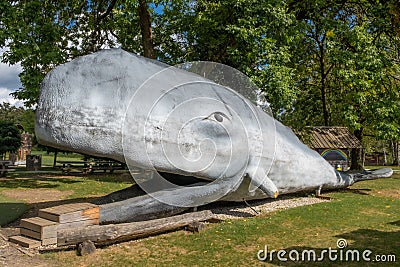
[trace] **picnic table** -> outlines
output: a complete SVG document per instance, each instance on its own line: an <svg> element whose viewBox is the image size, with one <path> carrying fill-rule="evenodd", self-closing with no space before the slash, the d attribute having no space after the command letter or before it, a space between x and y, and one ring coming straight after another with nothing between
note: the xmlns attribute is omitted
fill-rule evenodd
<svg viewBox="0 0 400 267"><path fill-rule="evenodd" d="M86 174L88 173L92 173L96 171L101 171L105 172L108 171L112 174L114 170L121 170L125 169L125 165L121 163L113 161L109 161L103 160L105 161L58 161L56 162L62 164L61 169L63 173L69 173L75 170Z"/></svg>
<svg viewBox="0 0 400 267"><path fill-rule="evenodd" d="M10 169L9 167L13 166L11 161L8 161L0 160L0 177L5 177L8 172L16 171L14 170L16 169Z"/></svg>

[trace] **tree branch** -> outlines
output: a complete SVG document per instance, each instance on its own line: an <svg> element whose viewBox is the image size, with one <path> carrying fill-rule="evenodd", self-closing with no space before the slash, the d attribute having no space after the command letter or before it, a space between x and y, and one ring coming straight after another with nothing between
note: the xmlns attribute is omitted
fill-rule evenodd
<svg viewBox="0 0 400 267"><path fill-rule="evenodd" d="M107 9L104 13L99 16L99 20L101 20L107 17L112 11L116 4L117 0L112 0Z"/></svg>

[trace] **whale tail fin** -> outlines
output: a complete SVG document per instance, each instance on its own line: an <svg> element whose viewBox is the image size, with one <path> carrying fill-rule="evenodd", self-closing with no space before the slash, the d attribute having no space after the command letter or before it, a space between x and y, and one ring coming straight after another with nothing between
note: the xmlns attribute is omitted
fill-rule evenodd
<svg viewBox="0 0 400 267"><path fill-rule="evenodd" d="M381 178L388 178L392 176L393 172L394 171L390 168L381 168L383 169L371 170L367 170L359 172L351 173L348 174L353 177L354 182L362 181L367 180L371 180Z"/></svg>

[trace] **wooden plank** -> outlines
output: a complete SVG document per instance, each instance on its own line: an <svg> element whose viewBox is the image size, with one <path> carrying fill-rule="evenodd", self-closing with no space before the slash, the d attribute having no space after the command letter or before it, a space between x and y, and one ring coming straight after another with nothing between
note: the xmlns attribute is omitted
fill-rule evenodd
<svg viewBox="0 0 400 267"><path fill-rule="evenodd" d="M41 240L41 233L30 230L25 228L21 228L20 230L20 234L23 236L33 238L39 240Z"/></svg>
<svg viewBox="0 0 400 267"><path fill-rule="evenodd" d="M48 220L38 217L33 217L29 218L21 219L21 223L33 224L38 226L43 227L55 225L57 225L57 223L53 221Z"/></svg>
<svg viewBox="0 0 400 267"><path fill-rule="evenodd" d="M39 217L49 220L56 222L59 222L59 215L55 215L44 211L39 210L38 215Z"/></svg>
<svg viewBox="0 0 400 267"><path fill-rule="evenodd" d="M38 216L46 219L54 221L60 223L66 223L78 221L88 220L95 219L99 219L100 217L99 207L95 207L97 208L94 208L83 210L65 213L59 215L40 210L38 213Z"/></svg>
<svg viewBox="0 0 400 267"><path fill-rule="evenodd" d="M58 223L53 221L48 220L38 217L31 217L33 218L21 219L20 227L24 228L29 229L33 231L43 233L41 234L46 234L47 231L56 231Z"/></svg>
<svg viewBox="0 0 400 267"><path fill-rule="evenodd" d="M186 226L191 223L198 221L206 221L212 219L214 216L211 211L205 210L205 211L189 213L165 218L146 221L128 223L104 225L96 225L73 229L59 230L57 234L57 245L60 246L76 244L89 240L97 244L108 244L157 234L181 228Z"/></svg>
<svg viewBox="0 0 400 267"><path fill-rule="evenodd" d="M45 233L39 232L38 232L25 228L20 228L20 234L24 236L30 237L41 240L42 239L48 238L52 238L57 237L57 229L55 228L52 229L44 232Z"/></svg>
<svg viewBox="0 0 400 267"><path fill-rule="evenodd" d="M97 219L91 219L87 220L79 221L72 222L59 224L56 231L61 230L76 228L80 228L85 227L91 225L98 225L99 223L99 218L95 218Z"/></svg>
<svg viewBox="0 0 400 267"><path fill-rule="evenodd" d="M40 246L41 246L41 241L26 237L22 236L13 236L9 238L9 241L19 245L23 247L30 248L36 248Z"/></svg>
<svg viewBox="0 0 400 267"><path fill-rule="evenodd" d="M92 208L98 207L97 205L90 203L85 203L75 203L67 204L56 206L51 207L43 209L40 210L43 211L44 211L49 213L61 215L67 212L75 211Z"/></svg>
<svg viewBox="0 0 400 267"><path fill-rule="evenodd" d="M60 223L67 223L77 221L90 220L95 219L99 219L100 215L100 211L98 206L90 203L74 203L72 204L67 204L48 208L39 210L38 216L48 220L54 221Z"/></svg>
<svg viewBox="0 0 400 267"><path fill-rule="evenodd" d="M69 207L73 207L69 204L67 204L63 205L55 206L39 210L42 211L58 215L65 213L65 209L66 211ZM70 209L71 211L74 209Z"/></svg>
<svg viewBox="0 0 400 267"><path fill-rule="evenodd" d="M41 244L44 246L48 245L52 245L57 244L57 237L53 237L55 238L50 238L42 239Z"/></svg>

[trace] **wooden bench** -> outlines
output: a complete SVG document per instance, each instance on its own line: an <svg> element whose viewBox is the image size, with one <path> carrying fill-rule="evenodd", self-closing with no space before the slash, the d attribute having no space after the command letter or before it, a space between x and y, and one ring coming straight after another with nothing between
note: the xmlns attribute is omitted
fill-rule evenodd
<svg viewBox="0 0 400 267"><path fill-rule="evenodd" d="M62 173L66 173L68 174L74 170L76 170L82 172L83 169L87 168L87 162L81 161L58 161L56 162L62 164L61 169Z"/></svg>
<svg viewBox="0 0 400 267"><path fill-rule="evenodd" d="M113 161L56 161L61 164L62 164L61 169L63 173L69 173L75 170L86 174L87 173L93 173L97 171L101 171L105 172L108 171L112 174L114 170L121 170L125 169L125 165L121 163Z"/></svg>
<svg viewBox="0 0 400 267"><path fill-rule="evenodd" d="M88 166L85 171L87 173L92 173L96 171L101 171L105 172L108 171L112 174L114 170L124 170L125 168L124 164L118 162L112 161L93 161L88 164Z"/></svg>
<svg viewBox="0 0 400 267"><path fill-rule="evenodd" d="M9 167L13 166L11 161L0 161L0 177L4 177L6 176L8 172L12 172L16 170L14 169L10 169Z"/></svg>

